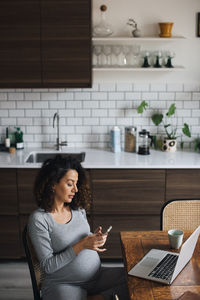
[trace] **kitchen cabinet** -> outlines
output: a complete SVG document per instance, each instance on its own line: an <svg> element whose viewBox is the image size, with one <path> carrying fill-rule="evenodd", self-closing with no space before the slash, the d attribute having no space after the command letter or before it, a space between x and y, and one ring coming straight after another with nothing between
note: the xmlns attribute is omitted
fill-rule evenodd
<svg viewBox="0 0 200 300"><path fill-rule="evenodd" d="M16 170L10 169L0 169L0 200L1 198L0 205L0 239L1 243L0 252L0 258L16 258L20 257L20 241L18 221L18 210L17 187L17 183Z"/></svg>
<svg viewBox="0 0 200 300"><path fill-rule="evenodd" d="M48 87L91 87L91 16L91 0L41 0L41 36L42 76L43 86Z"/></svg>
<svg viewBox="0 0 200 300"><path fill-rule="evenodd" d="M91 87L91 0L34 0L8 0L2 0L0 4L0 66L1 70L0 79L0 88L36 88L47 87Z"/></svg>
<svg viewBox="0 0 200 300"><path fill-rule="evenodd" d="M0 77L0 88L10 88L41 87L41 67L40 44L40 0L1 0L0 3L0 70L1 68Z"/></svg>
<svg viewBox="0 0 200 300"><path fill-rule="evenodd" d="M111 225L113 226L108 238L106 245L107 251L102 254L102 258L107 258L112 259L121 257L121 253L119 231L140 230L159 230L160 226L160 211L161 207L165 201L178 198L200 198L200 169L94 169L88 169L87 173L90 183L92 195L92 203L88 218L92 231L100 225L106 230ZM24 257L23 246L21 240L22 232L25 225L31 212L37 208L33 194L33 185L38 169L29 169L25 168L13 169L5 169L0 169L0 193L1 197L0 206L0 237L1 241L0 258L17 258Z"/></svg>
<svg viewBox="0 0 200 300"><path fill-rule="evenodd" d="M97 170L91 170L92 193L93 197L92 214L94 228L100 225L105 229L110 225L114 226L111 232L110 232L107 244L108 251L103 253L102 257L108 258L113 257L118 259L121 255L119 232L121 231L134 230L159 230L159 220L160 210L165 200L165 170L144 170L140 169L130 170L131 169Z"/></svg>
<svg viewBox="0 0 200 300"><path fill-rule="evenodd" d="M175 169L171 170L167 170L166 173L166 202L167 200L176 199L183 199L200 198L200 170L198 169Z"/></svg>

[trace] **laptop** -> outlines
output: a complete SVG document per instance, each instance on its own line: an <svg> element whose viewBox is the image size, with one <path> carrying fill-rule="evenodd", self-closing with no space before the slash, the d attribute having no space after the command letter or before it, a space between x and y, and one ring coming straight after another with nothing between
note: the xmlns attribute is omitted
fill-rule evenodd
<svg viewBox="0 0 200 300"><path fill-rule="evenodd" d="M190 236L182 245L180 253L175 253L168 251L166 251L155 249L150 250L127 274L150 280L159 282L170 285L182 270L192 257L199 236L200 230L200 226L198 226L194 232Z"/></svg>

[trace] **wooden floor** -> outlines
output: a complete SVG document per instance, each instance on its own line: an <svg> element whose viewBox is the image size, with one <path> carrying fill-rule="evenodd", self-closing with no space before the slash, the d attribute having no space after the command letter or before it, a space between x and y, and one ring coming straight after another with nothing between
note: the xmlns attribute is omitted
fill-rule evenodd
<svg viewBox="0 0 200 300"><path fill-rule="evenodd" d="M0 261L0 300L33 300L33 296L31 283L29 271L27 263L24 261ZM108 266L122 266L122 263L118 263L108 262L107 263L103 263L103 265Z"/></svg>

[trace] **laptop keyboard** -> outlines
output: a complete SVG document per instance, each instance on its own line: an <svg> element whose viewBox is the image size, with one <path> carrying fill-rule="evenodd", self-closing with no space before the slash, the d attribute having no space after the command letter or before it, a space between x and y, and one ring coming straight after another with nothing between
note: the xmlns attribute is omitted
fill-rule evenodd
<svg viewBox="0 0 200 300"><path fill-rule="evenodd" d="M168 280L171 276L173 273L176 263L178 259L178 256L176 255L171 254L167 254L160 262L148 275L149 276L161 279Z"/></svg>

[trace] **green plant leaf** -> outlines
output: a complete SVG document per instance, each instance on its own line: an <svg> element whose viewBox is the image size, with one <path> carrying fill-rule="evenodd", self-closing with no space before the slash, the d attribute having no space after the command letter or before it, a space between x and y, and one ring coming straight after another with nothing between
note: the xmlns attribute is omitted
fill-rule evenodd
<svg viewBox="0 0 200 300"><path fill-rule="evenodd" d="M145 111L148 106L148 104L144 99L144 102L143 100L139 106L138 105L137 112L139 113L143 113L144 109Z"/></svg>
<svg viewBox="0 0 200 300"><path fill-rule="evenodd" d="M154 124L157 126L162 122L163 118L163 114L157 113L155 114L153 114L151 118Z"/></svg>
<svg viewBox="0 0 200 300"><path fill-rule="evenodd" d="M167 113L165 114L169 117L172 116L175 112L176 108L175 104L171 104Z"/></svg>
<svg viewBox="0 0 200 300"><path fill-rule="evenodd" d="M166 124L165 126L164 124L164 128L166 128L172 125L170 124Z"/></svg>
<svg viewBox="0 0 200 300"><path fill-rule="evenodd" d="M182 131L187 137L191 137L191 133L189 127L187 123L184 123L184 128L183 126Z"/></svg>

